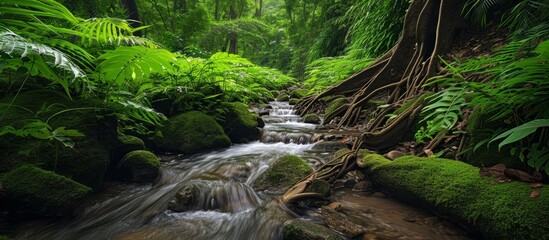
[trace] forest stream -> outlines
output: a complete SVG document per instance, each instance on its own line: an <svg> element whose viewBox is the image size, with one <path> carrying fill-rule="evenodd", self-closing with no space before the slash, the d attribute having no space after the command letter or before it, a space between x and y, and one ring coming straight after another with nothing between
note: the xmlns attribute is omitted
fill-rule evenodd
<svg viewBox="0 0 549 240"><path fill-rule="evenodd" d="M313 145L311 137L315 131L315 125L303 123L286 102L271 102L270 115L264 117L266 123L261 141L239 144L223 150L193 155L167 155L161 156L162 163L161 174L153 184L108 183L105 190L95 195L78 210L75 218L59 220L54 222L35 222L18 227L18 239L193 239L282 239L282 226L286 220L297 217L317 223L323 223L318 216L318 209L306 210L306 216L295 216L277 201L276 195L263 191L257 192L252 189L254 180L278 158L284 155L291 154L300 156L315 168L331 158L332 153L312 149ZM358 192L342 186L332 189L332 198L341 204L340 212L353 222L363 226L368 230L359 239L469 239L466 231L423 210L387 196L379 192ZM179 189L190 184L200 191L199 198L189 211L177 212L166 210L169 203Z"/></svg>

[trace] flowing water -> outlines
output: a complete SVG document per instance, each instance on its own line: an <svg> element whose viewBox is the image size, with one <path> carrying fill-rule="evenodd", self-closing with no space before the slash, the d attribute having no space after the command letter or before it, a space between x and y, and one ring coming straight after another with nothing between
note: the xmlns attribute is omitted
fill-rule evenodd
<svg viewBox="0 0 549 240"><path fill-rule="evenodd" d="M88 200L82 209L78 210L75 218L46 223L42 222L24 225L19 231L18 239L179 239L282 239L282 225L285 220L293 218L277 200L273 195L261 192L256 192L252 189L254 180L278 158L288 154L294 154L302 157L315 167L328 160L332 153L312 151L311 137L314 131L315 125L302 123L287 103L271 102L273 108L268 116L264 117L266 124L260 141L234 145L228 149L190 156L176 155L161 156L162 163L161 176L152 184L130 184L112 183L102 192ZM452 230L431 231L432 225L420 226L411 221L402 220L404 217L385 209L398 209L404 204L391 200L383 200L359 193L340 190L333 195L343 206L342 212L359 224L375 226L374 233L396 239L466 239L460 231L456 234L453 227L441 227ZM191 206L185 212L174 212L166 209L180 188L193 192L198 196ZM422 211L407 206L406 211L414 213ZM399 218L403 221L392 221ZM374 210L381 214L373 214Z"/></svg>

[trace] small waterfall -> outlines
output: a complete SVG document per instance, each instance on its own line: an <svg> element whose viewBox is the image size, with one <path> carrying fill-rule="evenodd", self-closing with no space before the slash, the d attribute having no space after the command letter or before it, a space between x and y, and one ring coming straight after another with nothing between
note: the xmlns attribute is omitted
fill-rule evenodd
<svg viewBox="0 0 549 240"><path fill-rule="evenodd" d="M269 124L264 129L260 141L264 143L279 143L310 144L312 136L312 130L314 130L315 125L311 124L301 123L302 119L291 106L286 102L278 102L269 102L272 108L269 112L269 116L264 116L265 122Z"/></svg>

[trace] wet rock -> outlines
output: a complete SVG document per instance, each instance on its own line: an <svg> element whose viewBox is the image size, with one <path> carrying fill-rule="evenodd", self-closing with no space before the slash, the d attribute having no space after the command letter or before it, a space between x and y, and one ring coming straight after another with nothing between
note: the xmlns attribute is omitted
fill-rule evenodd
<svg viewBox="0 0 549 240"><path fill-rule="evenodd" d="M290 92L290 97L294 98L298 98L299 99L304 97L307 96L308 90L304 89L295 89Z"/></svg>
<svg viewBox="0 0 549 240"><path fill-rule="evenodd" d="M366 191L370 190L373 185L372 182L365 180L360 180L353 186L352 190L355 191Z"/></svg>
<svg viewBox="0 0 549 240"><path fill-rule="evenodd" d="M257 112L258 115L261 116L268 116L270 113L271 112L267 109L259 109Z"/></svg>
<svg viewBox="0 0 549 240"><path fill-rule="evenodd" d="M342 207L341 203L337 202L334 202L330 203L327 207L336 211L339 211Z"/></svg>
<svg viewBox="0 0 549 240"><path fill-rule="evenodd" d="M308 175L313 171L310 165L305 161L299 157L294 155L287 155L276 160L273 165L268 168L265 172L261 174L253 184L253 188L256 190L266 190L277 193L282 193L286 191L298 181Z"/></svg>
<svg viewBox="0 0 549 240"><path fill-rule="evenodd" d="M303 122L308 123L315 124L319 124L321 121L320 117L318 115L314 114L308 114L303 117Z"/></svg>
<svg viewBox="0 0 549 240"><path fill-rule="evenodd" d="M357 183L357 181L355 179L351 179L346 181L343 183L343 186L347 188L351 188L355 186Z"/></svg>
<svg viewBox="0 0 549 240"><path fill-rule="evenodd" d="M392 160L396 159L397 158L405 155L405 153L400 151L394 150L391 151L383 155L384 156L389 159Z"/></svg>
<svg viewBox="0 0 549 240"><path fill-rule="evenodd" d="M316 133L315 132L311 138L312 143L313 142L317 142L321 140L323 140L321 139L325 136L322 134Z"/></svg>
<svg viewBox="0 0 549 240"><path fill-rule="evenodd" d="M375 192L371 194L371 196L376 197L382 198L386 197L386 194L382 192Z"/></svg>
<svg viewBox="0 0 549 240"><path fill-rule="evenodd" d="M179 189L175 196L175 198L171 200L168 204L168 209L177 212L182 212L190 210L192 210L195 205L196 205L195 202L198 196L200 191L197 186L193 185L187 185Z"/></svg>
<svg viewBox="0 0 549 240"><path fill-rule="evenodd" d="M160 166L160 162L158 158L151 152L144 150L137 150L129 153L124 156L117 167L117 171L121 179L129 181L140 182L146 182L153 181L157 176L159 172Z"/></svg>
<svg viewBox="0 0 549 240"><path fill-rule="evenodd" d="M360 225L352 222L346 216L327 206L323 206L321 209L320 214L327 226L331 229L344 234L352 238L356 237L364 233L366 229Z"/></svg>
<svg viewBox="0 0 549 240"><path fill-rule="evenodd" d="M283 239L286 240L338 240L342 240L343 238L329 229L323 226L316 224L300 219L292 219L284 222L283 233Z"/></svg>
<svg viewBox="0 0 549 240"><path fill-rule="evenodd" d="M347 147L347 145L343 143L336 141L324 141L320 142L317 142L312 148L313 150L330 151L336 151L342 149L346 149Z"/></svg>

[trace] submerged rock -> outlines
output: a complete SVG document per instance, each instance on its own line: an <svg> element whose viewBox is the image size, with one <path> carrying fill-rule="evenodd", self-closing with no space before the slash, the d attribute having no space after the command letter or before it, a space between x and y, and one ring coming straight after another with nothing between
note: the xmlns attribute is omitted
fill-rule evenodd
<svg viewBox="0 0 549 240"><path fill-rule="evenodd" d="M254 189L259 190L266 190L278 193L282 193L286 191L298 181L313 172L312 167L305 161L299 157L294 155L287 155L278 159L277 159L273 165L268 168L265 172L260 175L253 185Z"/></svg>
<svg viewBox="0 0 549 240"><path fill-rule="evenodd" d="M93 190L83 185L63 176L28 165L24 165L0 176L0 181L2 184L7 200L11 206L9 209L16 210L16 209L29 211L43 215L49 216L54 215L69 215L74 208L78 206L82 199L88 195Z"/></svg>
<svg viewBox="0 0 549 240"><path fill-rule="evenodd" d="M286 240L342 240L343 238L334 232L327 228L323 226L316 224L300 219L291 219L284 222L283 233L283 239Z"/></svg>
<svg viewBox="0 0 549 240"><path fill-rule="evenodd" d="M140 182L144 182L153 181L157 176L159 172L160 166L160 162L156 155L151 152L144 150L135 150L125 155L120 162L117 171L121 179L131 181Z"/></svg>
<svg viewBox="0 0 549 240"><path fill-rule="evenodd" d="M197 186L188 184L179 189L177 193L175 194L175 198L170 201L168 205L168 209L177 212L182 212L190 210L194 210L193 209L196 204L197 199L199 195L200 190Z"/></svg>
<svg viewBox="0 0 549 240"><path fill-rule="evenodd" d="M186 113L180 114L170 118L161 129L163 136L155 138L155 144L158 149L164 151L172 151L190 154L210 150L228 147L232 144L229 138L224 132L222 127L210 116L204 113L197 111L192 111Z"/></svg>

